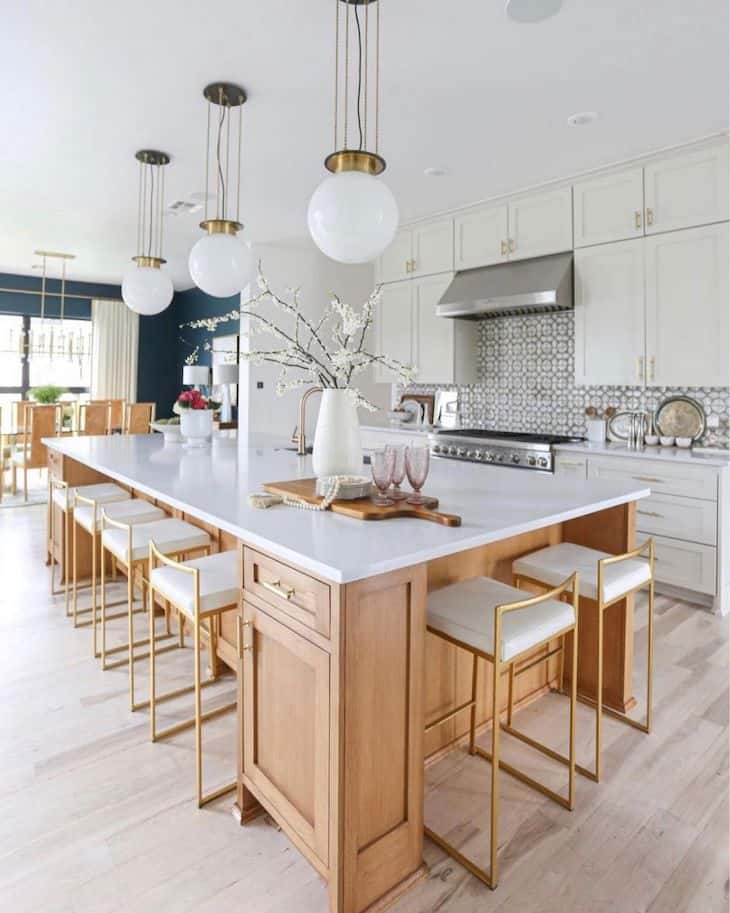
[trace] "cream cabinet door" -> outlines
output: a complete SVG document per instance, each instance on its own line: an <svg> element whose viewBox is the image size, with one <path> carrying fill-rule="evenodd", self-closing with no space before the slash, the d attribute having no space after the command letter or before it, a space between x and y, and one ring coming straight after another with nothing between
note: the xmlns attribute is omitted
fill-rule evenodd
<svg viewBox="0 0 730 913"><path fill-rule="evenodd" d="M435 220L412 229L412 255L413 263L411 275L416 277L452 271L454 267L454 253L453 218Z"/></svg>
<svg viewBox="0 0 730 913"><path fill-rule="evenodd" d="M644 239L638 239L576 250L574 258L575 311L575 379L577 384L594 385L634 385L643 383L644 371Z"/></svg>
<svg viewBox="0 0 730 913"><path fill-rule="evenodd" d="M645 199L646 233L650 234L723 221L730 219L728 175L730 165L727 142L707 148L678 155L648 165L645 169Z"/></svg>
<svg viewBox="0 0 730 913"><path fill-rule="evenodd" d="M440 384L476 382L477 324L473 321L456 320L436 316L436 306L453 278L451 273L413 281L413 309L414 335L413 358L418 370L417 381L421 383Z"/></svg>
<svg viewBox="0 0 730 913"><path fill-rule="evenodd" d="M643 236L643 169L638 167L579 182L573 185L573 212L574 244L575 248Z"/></svg>
<svg viewBox="0 0 730 913"><path fill-rule="evenodd" d="M410 230L401 230L396 235L393 241L380 257L377 263L377 280L382 283L396 281L410 277L410 265L412 257L412 234Z"/></svg>
<svg viewBox="0 0 730 913"><path fill-rule="evenodd" d="M507 203L495 206L486 206L457 216L454 221L454 266L456 270L465 270L493 264L507 260L508 230L508 207Z"/></svg>
<svg viewBox="0 0 730 913"><path fill-rule="evenodd" d="M409 280L398 282L383 286L381 299L375 317L375 335L377 354L383 354L409 365L413 361L412 342L413 329L412 314L412 292L414 283ZM393 383L396 379L393 374L376 364L374 375L376 382Z"/></svg>
<svg viewBox="0 0 730 913"><path fill-rule="evenodd" d="M653 236L645 240L646 258L646 281L647 383L659 386L728 386L730 382L730 290L728 284L728 222Z"/></svg>
<svg viewBox="0 0 730 913"><path fill-rule="evenodd" d="M509 203L509 260L515 260L573 250L572 205L572 191L570 187L559 189L519 199Z"/></svg>

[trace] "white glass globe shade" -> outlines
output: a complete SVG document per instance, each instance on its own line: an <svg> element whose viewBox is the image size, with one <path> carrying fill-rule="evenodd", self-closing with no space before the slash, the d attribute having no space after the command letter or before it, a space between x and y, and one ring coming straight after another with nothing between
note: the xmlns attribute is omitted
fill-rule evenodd
<svg viewBox="0 0 730 913"><path fill-rule="evenodd" d="M133 311L141 315L152 315L160 313L168 307L173 297L173 284L169 276L159 268L144 266L134 266L127 270L122 280L122 297L126 305Z"/></svg>
<svg viewBox="0 0 730 913"><path fill-rule="evenodd" d="M313 239L322 252L334 260L345 263L363 263L377 258L393 240L398 226L399 214L396 201L388 186L374 176L356 171L347 171L326 178L317 188L311 198L308 210L308 226Z"/></svg>
<svg viewBox="0 0 730 913"><path fill-rule="evenodd" d="M197 241L190 252L189 261L189 268L192 279L201 290L215 297L228 297L240 292L252 278L254 265L251 244L240 239L234 235L219 233L205 235Z"/></svg>

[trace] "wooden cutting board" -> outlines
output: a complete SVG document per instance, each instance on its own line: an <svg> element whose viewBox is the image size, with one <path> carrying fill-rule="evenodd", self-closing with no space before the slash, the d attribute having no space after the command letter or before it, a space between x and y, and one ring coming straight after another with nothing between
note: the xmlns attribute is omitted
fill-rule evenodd
<svg viewBox="0 0 730 913"><path fill-rule="evenodd" d="M336 513L362 520L379 520L402 517L408 517L427 520L451 527L461 526L461 516L440 512L436 509L439 503L437 498L426 498L425 505L413 505L401 500L389 506L377 506L368 497L354 500L334 500L329 509ZM286 497L296 497L313 504L319 504L323 499L316 495L316 478L266 483L263 486L266 491Z"/></svg>

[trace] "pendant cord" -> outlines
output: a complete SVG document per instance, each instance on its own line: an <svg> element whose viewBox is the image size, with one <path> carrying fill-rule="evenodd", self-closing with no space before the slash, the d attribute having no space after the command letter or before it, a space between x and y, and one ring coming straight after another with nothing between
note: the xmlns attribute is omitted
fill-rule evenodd
<svg viewBox="0 0 730 913"><path fill-rule="evenodd" d="M376 58L376 71L375 76L376 80L375 91L375 151L377 155L379 151L380 117L380 1L376 0L377 4L376 9L376 50L375 54Z"/></svg>
<svg viewBox="0 0 730 913"><path fill-rule="evenodd" d="M149 205L150 207L149 216L148 256L152 258L154 221L154 201L155 183L154 168L150 163L149 167L150 177L150 186Z"/></svg>
<svg viewBox="0 0 730 913"><path fill-rule="evenodd" d="M335 22L335 69L334 92L334 137L333 150L337 150L338 146L338 125L339 103L339 45L340 41L339 36L339 6L340 0L335 0L335 9L336 13Z"/></svg>
<svg viewBox="0 0 730 913"><path fill-rule="evenodd" d="M355 4L354 14L357 32L358 46L358 60L357 101L356 105L359 139L359 150L362 151L363 147L363 132L361 111L362 69L362 37L358 10L358 6Z"/></svg>
<svg viewBox="0 0 730 913"><path fill-rule="evenodd" d="M226 204L226 188L221 160L221 146L223 126L225 118L225 105L220 104L221 112L218 124L216 152L218 177L220 189L220 201L222 205L217 210L218 218L225 218Z"/></svg>

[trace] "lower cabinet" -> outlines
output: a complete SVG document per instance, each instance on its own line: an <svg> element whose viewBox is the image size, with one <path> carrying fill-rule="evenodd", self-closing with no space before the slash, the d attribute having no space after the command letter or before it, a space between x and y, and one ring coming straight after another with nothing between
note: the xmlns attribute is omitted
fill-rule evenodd
<svg viewBox="0 0 730 913"><path fill-rule="evenodd" d="M241 647L242 658L243 780L246 787L285 820L300 842L327 868L329 861L329 790L330 658L329 654L251 602L243 600Z"/></svg>

